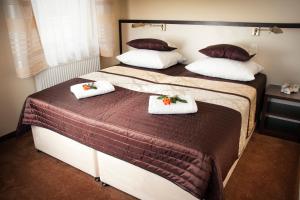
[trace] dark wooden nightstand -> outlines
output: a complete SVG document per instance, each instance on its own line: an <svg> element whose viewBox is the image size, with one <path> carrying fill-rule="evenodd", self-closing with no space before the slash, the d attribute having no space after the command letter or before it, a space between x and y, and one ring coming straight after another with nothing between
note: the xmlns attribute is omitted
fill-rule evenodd
<svg viewBox="0 0 300 200"><path fill-rule="evenodd" d="M282 138L298 142L300 142L300 92L288 95L280 92L281 87L278 85L269 85L266 90L264 98L264 102L261 116L260 127L260 133Z"/></svg>

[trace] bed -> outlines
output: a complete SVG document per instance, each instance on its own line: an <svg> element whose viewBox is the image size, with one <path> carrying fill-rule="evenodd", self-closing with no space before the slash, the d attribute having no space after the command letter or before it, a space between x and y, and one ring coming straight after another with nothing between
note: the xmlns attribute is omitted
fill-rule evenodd
<svg viewBox="0 0 300 200"><path fill-rule="evenodd" d="M95 177L100 177L101 181L141 199L223 199L223 186L225 186L255 127L255 115L258 99L256 93L264 88L263 82L251 85L219 80L212 80L202 77L190 77L184 70L183 66L177 65L159 73L151 70L144 70L126 66L115 66L74 79L29 96L24 106L24 110L20 122L20 130L31 125L36 148L65 162ZM193 95L197 101L199 113L185 115L151 115L147 113L147 102L150 94L186 94ZM74 84L84 82L90 80L108 80L116 86L116 91L112 93L77 101L69 91L69 87Z"/></svg>

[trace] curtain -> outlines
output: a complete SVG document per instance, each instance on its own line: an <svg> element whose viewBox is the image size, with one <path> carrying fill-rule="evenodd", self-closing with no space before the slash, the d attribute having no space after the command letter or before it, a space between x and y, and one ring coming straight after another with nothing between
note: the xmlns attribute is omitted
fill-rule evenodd
<svg viewBox="0 0 300 200"><path fill-rule="evenodd" d="M95 0L32 0L32 5L40 36L46 59L49 66L55 66L62 64L80 60L98 55L99 55L99 48L97 32L96 11L96 5Z"/></svg>
<svg viewBox="0 0 300 200"><path fill-rule="evenodd" d="M115 28L114 23L116 22L116 18L114 15L113 4L113 0L96 0L97 24L98 22L98 38L100 49L100 55L104 57L110 57L114 56L115 46L115 39L114 31L115 33L114 26Z"/></svg>
<svg viewBox="0 0 300 200"><path fill-rule="evenodd" d="M30 0L4 0L4 10L9 36L10 44L14 61L17 76L21 78L26 78L34 75L38 73L47 67L44 55L38 33L33 14L31 5Z"/></svg>
<svg viewBox="0 0 300 200"><path fill-rule="evenodd" d="M35 75L49 66L55 66L98 55L106 57L110 57L114 56L115 40L114 30L116 19L113 13L113 0L19 0L4 0L5 15L8 28L10 43L16 69L17 76L21 78L26 78Z"/></svg>

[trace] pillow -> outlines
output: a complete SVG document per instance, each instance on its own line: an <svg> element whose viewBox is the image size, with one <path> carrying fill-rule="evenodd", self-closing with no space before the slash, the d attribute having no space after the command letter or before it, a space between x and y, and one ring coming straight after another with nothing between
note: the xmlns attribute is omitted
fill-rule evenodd
<svg viewBox="0 0 300 200"><path fill-rule="evenodd" d="M241 61L247 61L256 55L255 54L251 55L249 55L249 53L247 51L240 47L228 44L218 44L220 45L215 45L209 46L203 49L199 50L199 52L200 52L206 55L206 56L218 58L224 58Z"/></svg>
<svg viewBox="0 0 300 200"><path fill-rule="evenodd" d="M158 39L146 38L142 38L144 39L138 39L132 40L128 42L127 41L127 46L128 45L135 48L140 49L156 50L159 51L171 51L176 49L176 47L172 46L166 42Z"/></svg>
<svg viewBox="0 0 300 200"><path fill-rule="evenodd" d="M185 60L182 55L177 52L173 51L156 51L152 50L136 49L137 50L132 50L120 55L116 57L119 61L125 64L134 66L141 67L156 69L162 69L167 68L178 63L178 62L182 62L185 61Z"/></svg>
<svg viewBox="0 0 300 200"><path fill-rule="evenodd" d="M218 58L213 58L207 57L198 60L186 66L185 68L191 72L201 74L207 76L220 78L232 80L245 81L250 81L255 79L254 75L263 70L262 66L252 61L242 62L228 59Z"/></svg>

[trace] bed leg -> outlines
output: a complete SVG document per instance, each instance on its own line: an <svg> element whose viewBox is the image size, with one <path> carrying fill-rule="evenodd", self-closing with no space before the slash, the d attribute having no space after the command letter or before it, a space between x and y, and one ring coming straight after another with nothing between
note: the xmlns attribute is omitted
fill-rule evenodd
<svg viewBox="0 0 300 200"><path fill-rule="evenodd" d="M104 187L110 186L106 183L102 182L101 182L101 185Z"/></svg>
<svg viewBox="0 0 300 200"><path fill-rule="evenodd" d="M108 184L101 181L100 177L96 177L93 179L97 182L102 183L100 184L104 187L109 186Z"/></svg>

